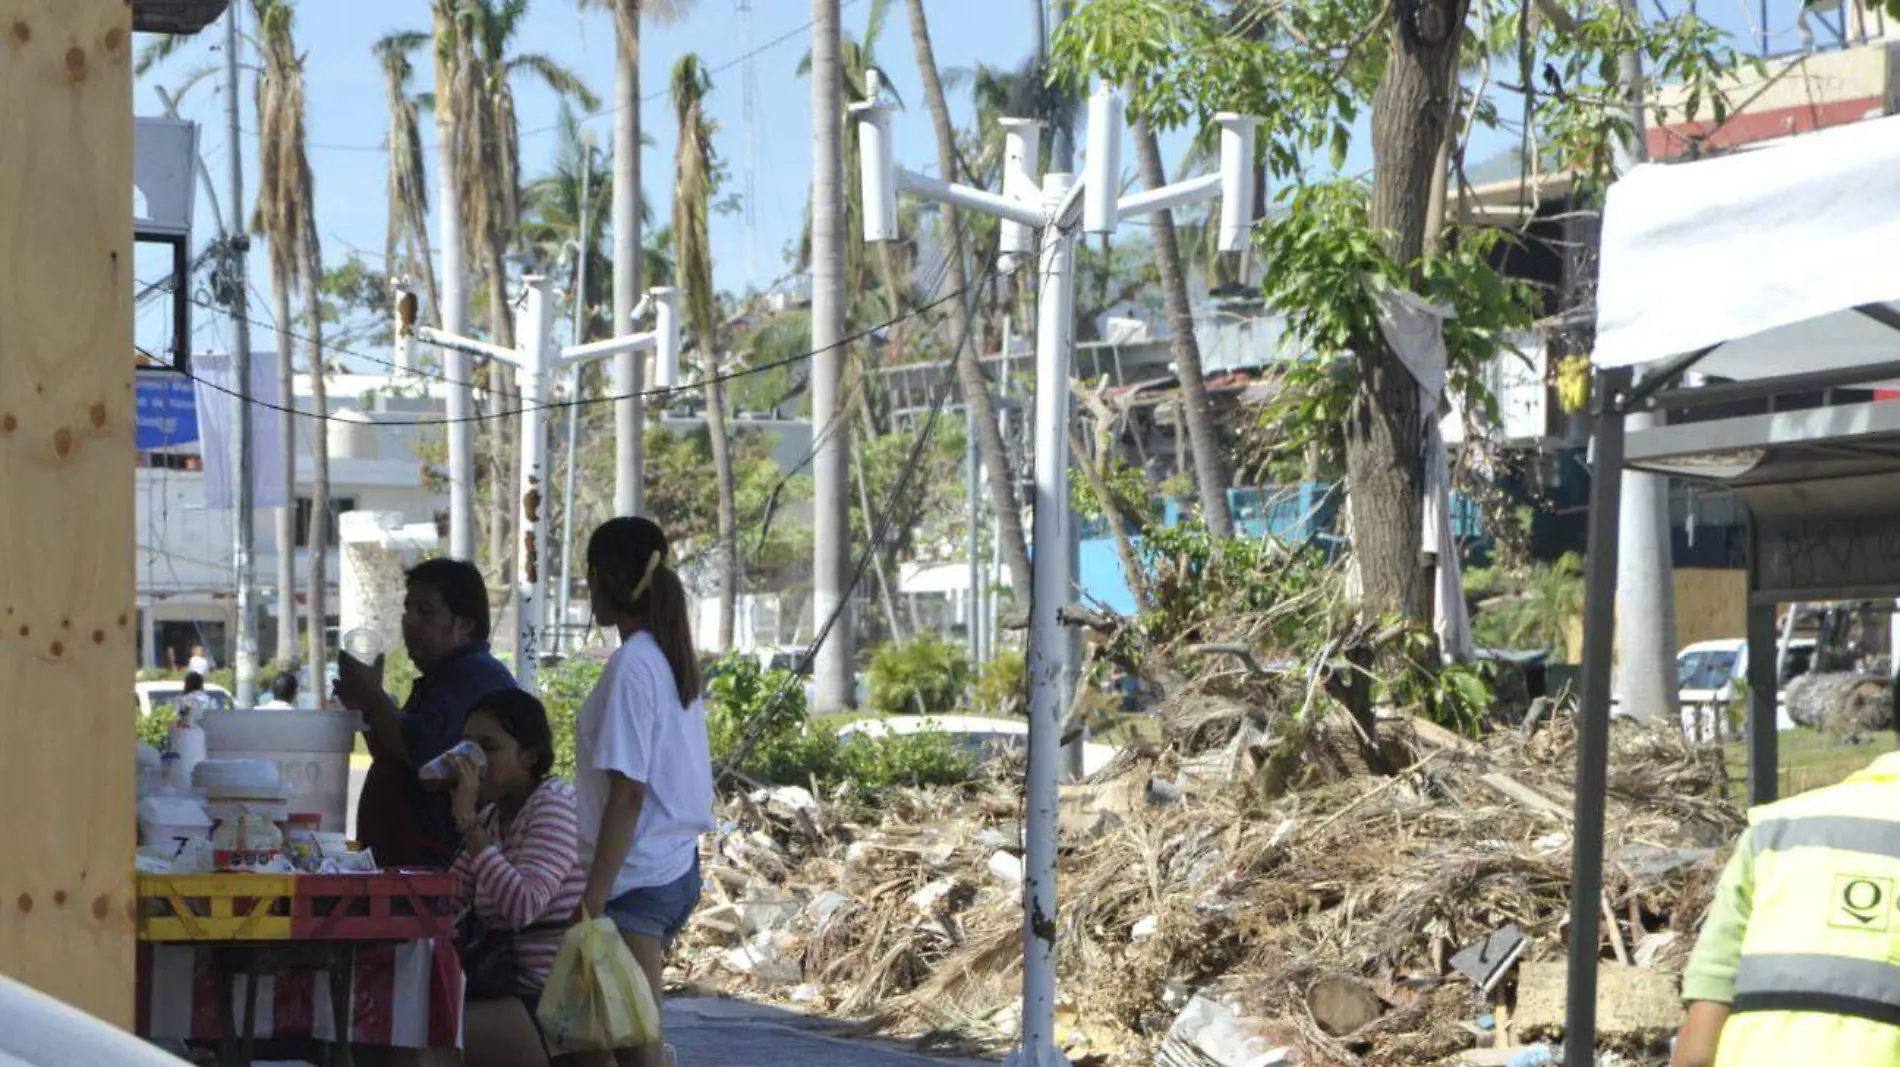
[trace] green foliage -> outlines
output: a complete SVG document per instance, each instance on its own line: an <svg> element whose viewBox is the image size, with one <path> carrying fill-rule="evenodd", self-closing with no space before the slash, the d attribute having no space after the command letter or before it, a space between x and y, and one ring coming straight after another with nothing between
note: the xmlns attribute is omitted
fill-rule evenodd
<svg viewBox="0 0 1900 1067"><path fill-rule="evenodd" d="M1470 736L1477 736L1494 706L1492 668L1487 662L1438 663L1436 639L1428 629L1412 628L1397 638L1389 648L1394 654L1386 664L1383 676L1374 680L1386 699L1403 708L1412 709L1434 723Z"/></svg>
<svg viewBox="0 0 1900 1067"><path fill-rule="evenodd" d="M722 660L715 668L708 699L709 737L714 760L722 764L737 759L747 778L767 784L815 785L826 790L844 787L855 800L870 804L894 786L954 785L970 781L977 770L972 759L946 734L930 731L904 736L872 736L860 733L841 739L833 727L813 722L808 718L802 682L788 672L765 669L749 657L735 656Z"/></svg>
<svg viewBox="0 0 1900 1067"><path fill-rule="evenodd" d="M169 731L176 720L176 710L170 705L161 705L154 708L150 715L140 715L136 717L136 734L139 741L161 751L165 750L169 744Z"/></svg>
<svg viewBox="0 0 1900 1067"><path fill-rule="evenodd" d="M805 475L785 479L772 455L772 437L741 426L729 430L744 573L764 577L807 556L810 548L809 526L786 519L791 506L810 498L811 478ZM710 437L703 423L686 434L653 427L647 433L647 500L651 514L666 516L669 529L683 532L689 537L678 550L683 561L691 562L715 547L717 525L717 484L710 474L712 467ZM603 484L612 486L612 450L597 450L591 461ZM576 524L577 537L584 539L592 527ZM759 521L770 506L771 522L762 525Z"/></svg>
<svg viewBox="0 0 1900 1067"><path fill-rule="evenodd" d="M1564 654L1569 627L1581 616L1583 605L1583 563L1576 553L1566 553L1553 563L1537 563L1518 571L1473 569L1465 581L1467 597L1477 599L1479 608L1473 618L1473 633L1479 644L1494 648L1513 649L1545 648Z"/></svg>
<svg viewBox="0 0 1900 1067"><path fill-rule="evenodd" d="M970 669L965 647L934 633L918 633L905 642L890 641L880 645L874 653L867 673L871 706L876 710L887 714L926 713L946 713L956 710L964 700L970 676Z"/></svg>
<svg viewBox="0 0 1900 1067"><path fill-rule="evenodd" d="M1024 653L1016 649L1004 649L988 661L979 666L971 691L972 710L982 714L1003 717L1024 713L1027 705L1027 683L1026 660Z"/></svg>
<svg viewBox="0 0 1900 1067"><path fill-rule="evenodd" d="M1273 538L1216 537L1198 519L1151 530L1138 545L1138 556L1148 577L1152 608L1137 618L1138 629L1160 644L1185 638L1213 619L1236 620L1268 617L1276 608L1335 583L1337 573L1316 550L1288 544ZM1297 645L1319 629L1313 613L1280 613L1271 630L1259 635L1264 643Z"/></svg>
<svg viewBox="0 0 1900 1067"><path fill-rule="evenodd" d="M547 711L552 729L556 756L554 773L572 780L575 768L575 727L579 711L598 682L606 663L603 657L582 655L571 657L555 666L542 669L536 678L541 690L540 697Z"/></svg>
<svg viewBox="0 0 1900 1067"><path fill-rule="evenodd" d="M869 804L893 787L955 786L972 781L977 769L974 758L947 733L928 730L910 735L879 737L855 734L838 742L839 759L844 781L858 802Z"/></svg>
<svg viewBox="0 0 1900 1067"><path fill-rule="evenodd" d="M1117 511L1132 527L1131 532L1139 533L1156 524L1160 518L1153 486L1145 472L1139 466L1115 460L1103 480ZM1079 517L1091 520L1103 518L1106 513L1090 479L1075 475L1070 481L1072 505ZM1190 481L1183 496L1192 500L1195 492Z"/></svg>

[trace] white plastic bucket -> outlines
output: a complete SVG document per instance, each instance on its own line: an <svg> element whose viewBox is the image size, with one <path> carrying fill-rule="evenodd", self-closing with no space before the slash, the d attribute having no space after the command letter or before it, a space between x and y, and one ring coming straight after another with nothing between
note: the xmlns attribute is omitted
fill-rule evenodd
<svg viewBox="0 0 1900 1067"><path fill-rule="evenodd" d="M301 710L233 710L208 713L204 726L210 756L217 759L264 759L276 762L289 796L289 814L317 814L323 831L345 832L349 784L349 766L355 735L351 714L344 712Z"/></svg>

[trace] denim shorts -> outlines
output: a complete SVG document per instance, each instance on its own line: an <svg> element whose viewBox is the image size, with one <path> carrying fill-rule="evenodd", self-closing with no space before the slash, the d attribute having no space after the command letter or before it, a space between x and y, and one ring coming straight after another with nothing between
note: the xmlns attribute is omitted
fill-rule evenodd
<svg viewBox="0 0 1900 1067"><path fill-rule="evenodd" d="M691 868L673 882L659 886L635 888L607 903L604 911L622 934L643 935L669 945L686 924L700 898L702 886L699 857L695 852Z"/></svg>

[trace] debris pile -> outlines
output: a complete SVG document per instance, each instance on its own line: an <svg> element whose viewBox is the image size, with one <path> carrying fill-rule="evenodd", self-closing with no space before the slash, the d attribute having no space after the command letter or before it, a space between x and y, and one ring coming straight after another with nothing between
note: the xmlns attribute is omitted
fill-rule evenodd
<svg viewBox="0 0 1900 1067"><path fill-rule="evenodd" d="M1167 743L1130 751L1093 781L1063 788L1059 1022L1073 1058L1109 1064L1438 1064L1556 1037L1538 1005L1561 1002L1570 874L1574 723L1561 713L1474 743L1410 718L1380 721L1380 749L1397 773L1368 774L1335 739L1345 726L1310 729L1291 777L1254 718L1233 706L1174 716ZM678 956L695 982L805 1006L913 1037L959 1038L965 1050L1007 1048L1017 1033L1021 951L1021 814L1016 783L1004 776L974 791L902 791L875 811L854 813L798 787L765 788L731 800L707 866L707 895ZM1652 1051L1676 1018L1673 988L1743 816L1729 799L1720 750L1688 748L1678 736L1619 723L1613 741L1602 948L1608 972L1631 975L1631 1010L1602 1010L1604 1048Z"/></svg>

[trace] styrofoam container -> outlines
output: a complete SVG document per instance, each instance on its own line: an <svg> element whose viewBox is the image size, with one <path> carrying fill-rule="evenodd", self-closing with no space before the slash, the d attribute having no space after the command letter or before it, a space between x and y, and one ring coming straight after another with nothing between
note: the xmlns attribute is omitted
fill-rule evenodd
<svg viewBox="0 0 1900 1067"><path fill-rule="evenodd" d="M263 759L275 763L289 802L289 814L316 814L324 831L344 832L349 788L349 762L356 734L349 712L303 710L234 710L208 713L204 726L212 759Z"/></svg>
<svg viewBox="0 0 1900 1067"><path fill-rule="evenodd" d="M139 801L137 810L139 833L147 844L173 851L179 842L208 837L212 829L212 819L203 804L191 797L169 796L151 796Z"/></svg>

